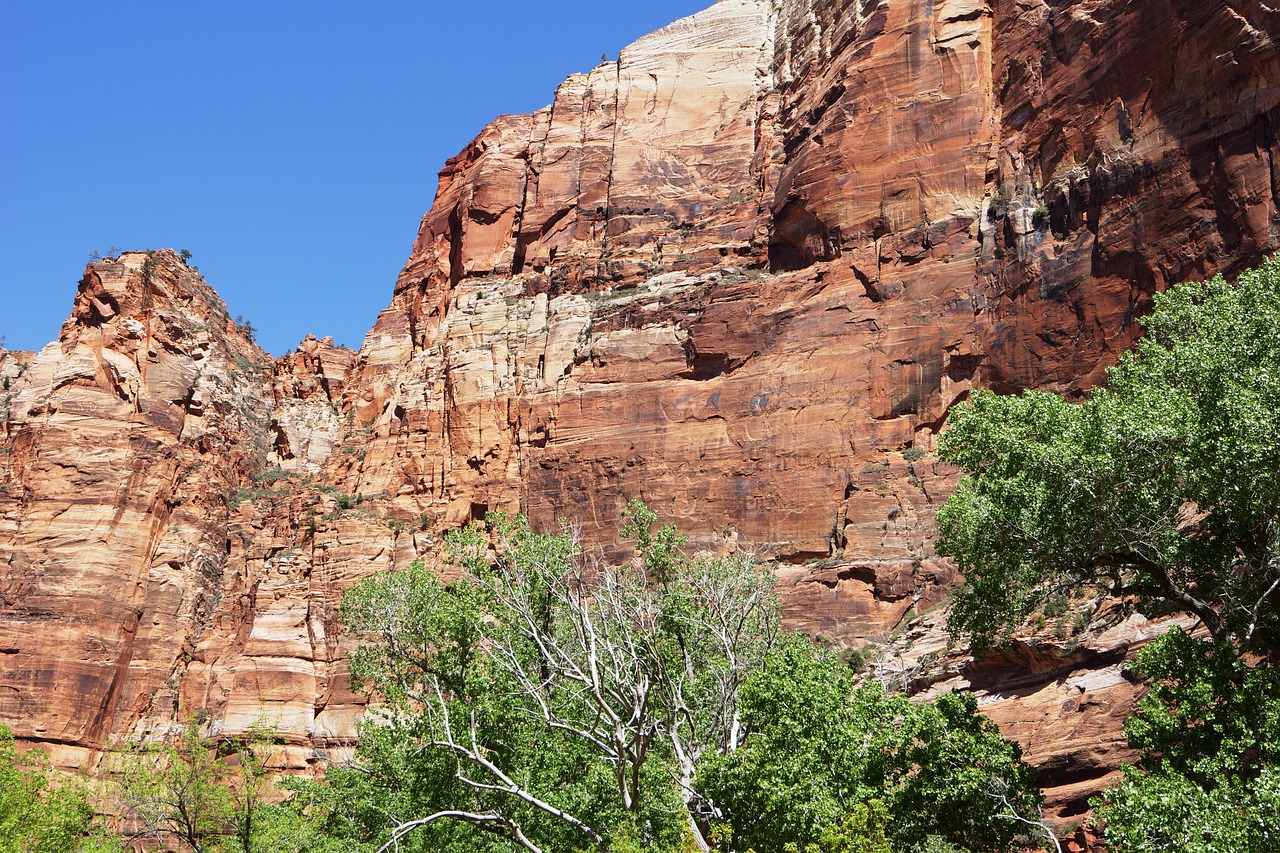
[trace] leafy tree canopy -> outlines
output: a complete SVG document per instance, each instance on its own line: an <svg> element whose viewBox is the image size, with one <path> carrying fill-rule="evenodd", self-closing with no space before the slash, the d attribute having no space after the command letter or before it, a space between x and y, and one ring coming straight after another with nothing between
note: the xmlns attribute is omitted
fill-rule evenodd
<svg viewBox="0 0 1280 853"><path fill-rule="evenodd" d="M1123 781L1093 803L1104 825L1109 848L1121 853L1156 853L1163 850L1184 853L1260 853L1280 849L1280 677L1272 667L1248 667L1229 645L1194 639L1175 630L1140 651L1135 669L1150 680L1150 691L1125 725L1125 735L1141 756L1137 766L1125 768Z"/></svg>
<svg viewBox="0 0 1280 853"><path fill-rule="evenodd" d="M280 809L269 804L266 766L276 734L268 724L255 724L243 736L219 742L202 734L199 718L188 718L174 739L160 744L137 744L109 755L108 763L119 797L120 812L134 829L134 840L193 852L233 850L248 853L288 849L278 820L271 819Z"/></svg>
<svg viewBox="0 0 1280 853"><path fill-rule="evenodd" d="M745 683L740 699L746 736L738 750L709 757L698 774L697 787L719 805L737 850L780 851L791 845L798 851L910 851L941 840L975 851L1013 850L1039 814L1040 799L1032 768L1022 762L1019 746L1002 738L994 724L978 714L976 700L968 694L947 694L933 703L913 704L902 694L887 694L875 683L855 687L848 669L801 637L791 637L771 654L765 666Z"/></svg>
<svg viewBox="0 0 1280 853"><path fill-rule="evenodd" d="M636 544L636 558L619 566L586 557L568 532L537 534L522 517L497 514L448 538L448 582L423 566L364 581L346 596L341 616L364 640L351 657L353 674L370 682L384 709L364 725L357 764L331 770L324 785L305 785L293 804L319 828L314 838L343 838L351 849L459 851L611 851L615 853L689 853L696 850L855 853L947 849L948 840L974 850L1007 850L1039 810L1031 771L968 697L952 696L920 706L875 687L855 687L849 670L805 638L779 632L771 571L744 558L689 557L674 526L657 527L653 512L633 501L622 533Z"/></svg>
<svg viewBox="0 0 1280 853"><path fill-rule="evenodd" d="M954 412L939 455L968 474L939 514L939 553L955 557L968 582L956 597L952 625L982 646L1017 624L1051 596L1092 588L1100 594L1140 596L1150 606L1172 606L1195 614L1215 638L1238 649L1272 650L1280 640L1280 348L1280 260L1273 258L1232 285L1220 277L1158 293L1143 339L1109 373L1107 386L1079 405L1043 391L1008 397L982 392Z"/></svg>
<svg viewBox="0 0 1280 853"><path fill-rule="evenodd" d="M35 759L40 753L17 755L12 734L6 726L0 724L0 853L86 853L121 849L97 823L95 811L83 785L71 778L55 780L39 767Z"/></svg>
<svg viewBox="0 0 1280 853"><path fill-rule="evenodd" d="M402 573L369 579L348 593L342 608L344 623L367 640L351 655L352 674L369 682L384 701L385 712L362 729L362 753L389 782L382 803L394 822L392 833L434 849L511 849L512 845L529 850L623 849L678 850L700 839L699 816L705 807L690 784L701 756L736 742L738 727L737 689L775 640L777 624L770 571L744 558L689 559L679 550L683 540L670 525L654 530L655 515L638 502L629 506L626 533L638 544L638 560L618 566L587 558L569 532L534 533L522 517L499 514L448 537L448 556L456 577L447 584L419 563ZM356 820L369 828L378 821L368 814Z"/></svg>

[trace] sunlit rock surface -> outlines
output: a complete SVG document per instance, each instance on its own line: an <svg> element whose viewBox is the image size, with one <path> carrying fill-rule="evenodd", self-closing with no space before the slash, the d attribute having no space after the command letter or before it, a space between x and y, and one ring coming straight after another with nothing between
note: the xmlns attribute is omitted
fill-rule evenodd
<svg viewBox="0 0 1280 853"><path fill-rule="evenodd" d="M493 509L524 510L541 526L563 517L579 525L588 547L609 549L626 500L641 496L703 549L776 557L786 623L848 646L873 642L911 659L949 654L929 615L958 578L933 552L934 513L957 479L932 453L948 409L978 387L1086 392L1135 338L1152 293L1179 280L1241 270L1277 247L1278 14L1260 2L1071 0L724 1L644 38L604 65L565 81L542 112L498 118L447 165L391 300L357 354L310 337L274 363L229 321L220 299L170 251L90 264L60 339L36 355L0 354L5 420L0 432L0 717L21 739L53 745L62 764L78 764L125 735L159 736L184 715L208 708L213 732L234 733L265 719L290 742L284 762L297 771L347 755L363 705L346 674L335 609L344 589L361 577L434 557L443 533ZM1122 662L1151 633L1141 627L1093 636L1087 653L1053 647L936 676L983 692L990 713L1041 768L1055 814L1072 815L1125 755L1119 726L1135 696Z"/></svg>

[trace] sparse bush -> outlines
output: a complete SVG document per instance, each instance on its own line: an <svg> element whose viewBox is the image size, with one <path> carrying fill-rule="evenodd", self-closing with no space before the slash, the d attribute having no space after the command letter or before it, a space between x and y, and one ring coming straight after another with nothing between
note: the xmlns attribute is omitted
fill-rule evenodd
<svg viewBox="0 0 1280 853"><path fill-rule="evenodd" d="M289 480L298 478L296 474L285 470L281 466L276 466L259 473L255 478L256 482L266 485L273 484L281 480Z"/></svg>
<svg viewBox="0 0 1280 853"><path fill-rule="evenodd" d="M1042 202L1032 211L1032 224L1035 229L1042 232L1048 230L1051 222L1051 214L1047 205Z"/></svg>

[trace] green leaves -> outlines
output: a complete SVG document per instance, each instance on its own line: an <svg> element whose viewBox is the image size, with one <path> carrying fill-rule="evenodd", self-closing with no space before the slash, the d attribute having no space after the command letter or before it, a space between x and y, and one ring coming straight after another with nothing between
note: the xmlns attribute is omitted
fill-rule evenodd
<svg viewBox="0 0 1280 853"><path fill-rule="evenodd" d="M1110 371L1108 385L1077 405L1040 391L1009 398L982 392L954 412L940 443L940 456L969 474L939 514L939 553L955 557L968 582L957 596L952 624L981 647L1021 622L1049 597L1067 591L1139 596L1150 605L1161 601L1198 615L1216 638L1240 648L1273 648L1280 637L1280 440L1280 262L1273 258L1231 287L1221 279L1180 286L1156 297L1147 336Z"/></svg>
<svg viewBox="0 0 1280 853"><path fill-rule="evenodd" d="M1124 727L1130 745L1143 751L1142 767L1149 770L1164 768L1174 770L1208 788L1234 777L1255 777L1264 766L1280 764L1280 675L1271 667L1251 667L1237 657L1231 647L1192 638L1176 629L1142 650L1134 669L1149 680L1149 691Z"/></svg>
<svg viewBox="0 0 1280 853"><path fill-rule="evenodd" d="M1280 777L1273 768L1253 783L1234 782L1206 790L1178 773L1143 774L1132 768L1126 768L1124 781L1106 794L1106 804L1096 803L1097 814L1104 820L1108 849L1121 853L1254 853L1272 853L1280 840Z"/></svg>
<svg viewBox="0 0 1280 853"><path fill-rule="evenodd" d="M33 759L42 753L19 755L15 752L13 735L6 726L0 725L0 853L59 853L120 850L119 844L111 841L96 824L96 814L82 785L76 779L67 779L56 785L51 784L50 776L39 767Z"/></svg>
<svg viewBox="0 0 1280 853"><path fill-rule="evenodd" d="M343 622L365 640L351 657L353 675L369 683L383 702L384 714L363 728L361 752L369 777L369 794L386 816L378 829L441 849L479 849L478 844L530 844L549 850L610 847L663 851L680 849L697 828L698 797L690 782L705 753L731 747L738 735L738 689L777 639L772 573L744 558L689 558L680 551L684 538L670 525L653 530L657 517L641 503L631 502L624 534L635 541L639 560L616 566L585 558L569 531L536 533L521 516L498 513L447 538L445 581L418 562L402 573L365 580L348 593L341 610ZM338 824L344 807L337 803L326 819ZM348 824L353 831L371 827L364 821Z"/></svg>
<svg viewBox="0 0 1280 853"><path fill-rule="evenodd" d="M1259 853L1276 849L1280 838L1280 677L1272 667L1248 667L1230 646L1194 639L1175 629L1141 650L1135 669L1150 680L1150 690L1124 728L1131 745L1142 752L1138 767L1126 767L1123 782L1092 803L1104 823L1109 849L1139 853L1173 850L1195 853Z"/></svg>
<svg viewBox="0 0 1280 853"><path fill-rule="evenodd" d="M848 670L816 649L806 638L792 637L778 647L761 670L744 685L740 704L747 735L738 750L709 757L699 772L696 785L716 804L739 849L778 850L793 844L797 850L882 850L887 839L896 849L909 850L936 834L972 850L1009 850L1026 827L1011 816L1036 819L1040 801L1032 769L1022 762L1018 746L1002 738L993 723L977 714L973 697L951 694L931 704L912 705L902 694L887 694L875 683L854 688Z"/></svg>

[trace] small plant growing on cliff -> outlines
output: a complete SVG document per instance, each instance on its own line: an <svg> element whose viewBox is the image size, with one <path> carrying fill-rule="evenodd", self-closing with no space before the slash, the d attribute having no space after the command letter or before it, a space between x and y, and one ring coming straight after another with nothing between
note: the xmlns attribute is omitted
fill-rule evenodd
<svg viewBox="0 0 1280 853"><path fill-rule="evenodd" d="M1033 210L1031 218L1032 224L1035 229L1042 232L1049 229L1051 222L1051 212L1045 203L1042 202Z"/></svg>
<svg viewBox="0 0 1280 853"><path fill-rule="evenodd" d="M1005 216L1007 212L1007 205L1006 200L1002 192L997 188L992 194L989 199L986 210L988 221L994 223Z"/></svg>
<svg viewBox="0 0 1280 853"><path fill-rule="evenodd" d="M152 277L158 265L155 259L154 254L151 250L147 250L142 268L144 285L150 285Z"/></svg>
<svg viewBox="0 0 1280 853"><path fill-rule="evenodd" d="M237 314L233 321L236 331L252 342L256 342L256 334L257 330L252 323L241 315Z"/></svg>
<svg viewBox="0 0 1280 853"><path fill-rule="evenodd" d="M265 485L273 484L281 480L288 480L297 479L297 474L287 471L278 465L271 468L264 470L255 477L256 482Z"/></svg>

